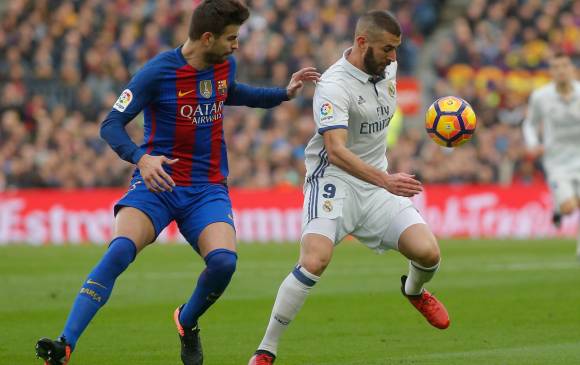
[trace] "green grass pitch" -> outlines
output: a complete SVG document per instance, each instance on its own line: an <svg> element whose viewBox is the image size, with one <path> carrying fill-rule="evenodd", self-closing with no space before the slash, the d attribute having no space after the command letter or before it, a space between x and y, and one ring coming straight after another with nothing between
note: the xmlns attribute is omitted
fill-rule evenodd
<svg viewBox="0 0 580 365"><path fill-rule="evenodd" d="M442 268L428 287L446 304L452 319L450 328L443 331L431 327L399 293L399 276L406 272L406 262L395 252L377 255L358 244L348 243L340 245L329 268L282 339L277 365L406 364L518 364L580 364L580 263L575 259L573 241L443 241L441 245L443 256ZM112 297L82 337L72 358L71 365L180 365L178 339L172 320L172 311L189 297L203 263L187 245L160 246L147 248L118 281ZM0 365L42 364L33 357L35 341L41 337L58 335L64 323L69 307L85 276L101 256L104 247L39 247L14 246L0 248ZM261 339L278 286L294 264L298 253L298 245L240 245L238 270L225 295L201 318L202 337L207 365L245 365Z"/></svg>

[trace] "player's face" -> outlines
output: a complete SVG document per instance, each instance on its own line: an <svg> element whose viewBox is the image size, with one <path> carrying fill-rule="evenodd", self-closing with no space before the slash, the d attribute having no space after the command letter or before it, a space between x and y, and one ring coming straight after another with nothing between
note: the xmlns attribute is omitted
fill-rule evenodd
<svg viewBox="0 0 580 365"><path fill-rule="evenodd" d="M205 61L210 64L217 64L225 62L228 56L232 54L239 47L238 40L238 34L240 26L238 25L228 25L223 33L218 37L214 38L214 41L212 45L205 55Z"/></svg>
<svg viewBox="0 0 580 365"><path fill-rule="evenodd" d="M550 62L550 72L555 82L560 84L562 83L566 83L570 80L573 80L575 77L575 73L574 66L571 61L569 57L559 57L553 58Z"/></svg>
<svg viewBox="0 0 580 365"><path fill-rule="evenodd" d="M396 53L397 49L401 43L401 36L396 36L387 32L383 32L381 36L374 41L368 43L368 47L364 55L364 64L367 71L370 75L380 76L384 75L385 69L392 62L396 61Z"/></svg>

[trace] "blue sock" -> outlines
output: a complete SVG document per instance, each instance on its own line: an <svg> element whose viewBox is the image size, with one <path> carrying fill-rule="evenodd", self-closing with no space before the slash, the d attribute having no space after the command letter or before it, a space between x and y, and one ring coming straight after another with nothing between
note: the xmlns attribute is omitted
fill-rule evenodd
<svg viewBox="0 0 580 365"><path fill-rule="evenodd" d="M73 304L63 331L62 335L71 346L73 350L80 336L97 312L108 300L116 279L129 265L135 259L136 253L136 247L132 240L125 237L116 237L111 243L107 251L98 264L92 271L83 285Z"/></svg>
<svg viewBox="0 0 580 365"><path fill-rule="evenodd" d="M195 290L190 299L181 310L179 320L182 326L188 328L196 326L199 317L219 298L226 288L230 281L236 268L237 255L235 252L225 249L216 249L208 254L205 258L206 268L199 277Z"/></svg>

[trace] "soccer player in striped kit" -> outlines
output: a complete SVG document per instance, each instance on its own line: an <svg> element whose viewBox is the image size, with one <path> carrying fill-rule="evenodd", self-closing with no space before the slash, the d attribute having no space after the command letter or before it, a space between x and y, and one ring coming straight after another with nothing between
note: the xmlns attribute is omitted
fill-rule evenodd
<svg viewBox="0 0 580 365"><path fill-rule="evenodd" d="M228 172L227 152L223 134L224 105L237 105L264 108L272 108L297 95L306 80L316 81L320 76L314 68L304 68L293 74L287 88L258 88L235 82L236 64L232 54L238 47L238 30L249 16L249 10L237 0L205 0L194 10L188 40L180 47L160 54L148 62L134 76L114 105L101 127L101 135L121 158L137 166L128 191L114 207L115 221L114 237L102 259L87 277L73 305L61 336L56 341L44 337L36 344L36 353L48 365L67 364L80 336L100 308L107 302L116 279L130 264L141 250L154 241L158 234L174 219L184 237L204 260L207 266L199 277L194 292L187 302L175 310L174 317L181 342L181 358L184 365L198 365L204 363L199 335L198 319L224 292L236 268L237 256L231 204L226 183ZM131 140L124 127L143 110L145 116L144 143L139 147Z"/></svg>

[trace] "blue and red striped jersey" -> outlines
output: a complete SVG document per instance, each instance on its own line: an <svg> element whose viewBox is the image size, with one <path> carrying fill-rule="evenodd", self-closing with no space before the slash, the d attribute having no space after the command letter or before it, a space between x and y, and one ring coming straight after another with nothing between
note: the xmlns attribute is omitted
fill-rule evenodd
<svg viewBox="0 0 580 365"><path fill-rule="evenodd" d="M285 88L259 88L237 83L235 79L236 65L234 57L230 56L226 61L203 70L197 70L187 63L180 48L164 52L149 61L136 73L118 99L102 125L100 134L122 158L135 164L144 154L163 155L171 159L179 158L178 163L163 166L178 186L188 186L196 184L224 182L228 175L227 151L223 133L224 105L242 105L267 108L275 106L288 99ZM142 111L144 111L144 143L139 147L132 142L123 127ZM134 174L139 174L138 168Z"/></svg>

